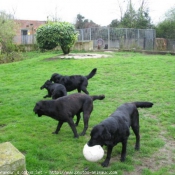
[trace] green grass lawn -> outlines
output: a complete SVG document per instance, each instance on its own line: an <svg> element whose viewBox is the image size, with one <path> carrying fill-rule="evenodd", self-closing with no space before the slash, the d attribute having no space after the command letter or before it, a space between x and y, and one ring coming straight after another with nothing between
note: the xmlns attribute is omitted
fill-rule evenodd
<svg viewBox="0 0 175 175"><path fill-rule="evenodd" d="M10 142L25 155L26 159L27 170L32 174L42 173L46 175L53 174L64 174L68 173L81 174L95 173L118 174L140 174L147 175L152 174L156 175L171 174L175 174L175 57L170 55L147 55L138 53L126 52L113 52L109 58L93 59L52 59L48 60L47 58L51 58L62 53L52 52L43 53L32 52L24 54L25 58L23 61L0 65L0 143L5 142ZM47 92L46 90L40 90L40 86L48 79L50 79L52 73L59 73L63 75L71 75L75 74L88 75L91 70L96 67L98 72L93 78L89 80L88 90L91 95L98 95L103 94L107 97L102 101L94 101L94 109L90 118L88 131L85 136L80 137L74 140L72 131L66 122L62 127L58 135L51 134L55 129L58 122L46 116L38 117L32 112L36 102L43 99ZM105 157L97 163L88 162L83 156L82 151L84 144L89 140L92 127L109 116L120 105L126 102L131 102L133 101L149 101L154 103L153 108L145 109L139 109L140 115L140 125L141 147L139 152L134 150L135 141L135 137L132 131L128 141L126 162L122 163L120 161L121 144L119 144L113 149L112 156L109 167L105 168L101 167L101 163ZM81 119L77 129L80 134L83 128L83 120ZM73 91L68 94L77 92Z"/></svg>

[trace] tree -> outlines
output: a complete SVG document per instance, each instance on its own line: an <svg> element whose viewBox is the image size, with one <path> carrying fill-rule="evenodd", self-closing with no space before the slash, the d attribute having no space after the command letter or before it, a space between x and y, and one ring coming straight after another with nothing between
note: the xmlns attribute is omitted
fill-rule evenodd
<svg viewBox="0 0 175 175"><path fill-rule="evenodd" d="M121 20L120 25L126 28L135 28L136 24L136 12L134 8L133 7L131 0L130 1L128 4L128 6L126 12L125 11L124 15Z"/></svg>
<svg viewBox="0 0 175 175"><path fill-rule="evenodd" d="M136 20L136 28L137 28L143 29L150 28L154 25L151 24L151 17L150 19L148 10L144 10L141 8L139 8L137 13Z"/></svg>
<svg viewBox="0 0 175 175"><path fill-rule="evenodd" d="M112 21L110 25L110 27L118 27L120 25L120 21L119 21L116 19L112 20Z"/></svg>
<svg viewBox="0 0 175 175"><path fill-rule="evenodd" d="M152 28L153 26L151 23L151 17L149 15L149 10L147 6L146 7L146 3L145 0L142 0L141 4L137 12L137 18L136 16L137 20L137 21L136 25L137 23L137 28L143 29L148 28Z"/></svg>
<svg viewBox="0 0 175 175"><path fill-rule="evenodd" d="M91 20L85 19L85 17L80 14L78 14L77 17L75 25L76 29L81 29L93 27L99 27L99 25L95 23Z"/></svg>
<svg viewBox="0 0 175 175"><path fill-rule="evenodd" d="M69 53L71 48L75 43L75 42L77 39L78 33L73 25L67 22L48 22L48 23L38 28L36 35L37 42L41 50L47 49L50 50L54 48L59 45L61 48L64 54L68 54Z"/></svg>
<svg viewBox="0 0 175 175"><path fill-rule="evenodd" d="M15 35L16 35L16 31L18 27L18 26L14 21L14 19L12 15L5 13L7 12L1 11L0 12L0 41L1 49L2 53L4 53L8 54L13 51L14 51L15 47L13 40Z"/></svg>
<svg viewBox="0 0 175 175"><path fill-rule="evenodd" d="M85 17L80 14L77 15L76 24L75 25L76 29L80 29L84 28L84 19Z"/></svg>
<svg viewBox="0 0 175 175"><path fill-rule="evenodd" d="M165 19L156 26L156 33L157 37L163 38L174 39L175 37L175 7L172 8L166 12L165 17Z"/></svg>
<svg viewBox="0 0 175 175"><path fill-rule="evenodd" d="M136 11L132 2L132 0L128 0L127 3L127 7L125 12L123 14L123 9L120 2L118 0L121 17L120 21L116 20L118 19L112 21L110 25L112 27L129 28L141 28L139 29L151 28L152 26L151 22L151 18L149 16L149 11L146 5L146 4L145 0L142 0L141 3L140 7Z"/></svg>

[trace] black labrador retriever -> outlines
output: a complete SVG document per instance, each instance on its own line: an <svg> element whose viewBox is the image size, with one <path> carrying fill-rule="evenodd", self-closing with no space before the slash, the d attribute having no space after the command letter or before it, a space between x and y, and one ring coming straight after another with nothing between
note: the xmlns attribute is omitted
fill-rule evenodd
<svg viewBox="0 0 175 175"><path fill-rule="evenodd" d="M88 90L87 92L88 80L91 78L96 74L97 70L97 68L95 68L88 74L90 75L84 76L80 75L64 76L57 73L52 74L51 79L50 77L50 81L54 81L52 82L57 83L63 84L66 88L67 92L69 92L73 90L77 89L79 93L82 91L87 94L89 94Z"/></svg>
<svg viewBox="0 0 175 175"><path fill-rule="evenodd" d="M133 102L131 103L126 103L118 107L114 113L112 114L106 119L99 124L93 127L92 131L91 132L91 138L87 144L90 146L99 145L103 146L103 145L107 146L107 155L105 160L102 164L103 167L107 167L109 164L113 147L118 143L120 142L122 143L121 162L125 161L126 155L126 151L127 141L130 134L130 129L129 131L130 125L136 137L136 139L135 150L139 150L140 146L139 124L139 113L137 109L138 108L148 108L152 107L153 103L149 102Z"/></svg>
<svg viewBox="0 0 175 175"><path fill-rule="evenodd" d="M88 128L88 123L90 116L91 113L93 109L93 101L99 99L97 100L101 100L105 98L105 96L103 95L95 96L97 95L91 96L90 96L86 94L76 93L77 94L72 94L67 96L61 97L55 100L40 101L37 103L36 104L33 110L38 116L39 117L41 117L43 115L48 116L58 121L58 124L54 134L58 134L59 131L61 127L64 122L68 122L74 134L74 138L78 138L77 129L76 131L76 126L73 121L73 119L74 115L75 115L79 116L78 123L80 119L80 113L83 112L84 126L84 128L81 134L79 135L85 135L86 131Z"/></svg>
<svg viewBox="0 0 175 175"><path fill-rule="evenodd" d="M67 92L65 86L61 84L55 83L53 83L49 80L47 80L40 88L41 90L45 88L45 90L46 88L48 92L49 93L42 98L52 97L52 99L56 99L60 97L68 95L67 94Z"/></svg>

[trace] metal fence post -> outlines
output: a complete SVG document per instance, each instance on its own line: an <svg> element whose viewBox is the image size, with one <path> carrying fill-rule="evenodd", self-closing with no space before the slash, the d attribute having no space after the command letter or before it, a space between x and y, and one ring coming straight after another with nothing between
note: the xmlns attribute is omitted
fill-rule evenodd
<svg viewBox="0 0 175 175"><path fill-rule="evenodd" d="M91 40L91 27L90 29L90 42Z"/></svg>
<svg viewBox="0 0 175 175"><path fill-rule="evenodd" d="M139 41L140 35L139 30L138 28L138 33L137 44L138 44L137 47L139 47Z"/></svg>
<svg viewBox="0 0 175 175"><path fill-rule="evenodd" d="M110 27L108 27L108 48L110 48Z"/></svg>
<svg viewBox="0 0 175 175"><path fill-rule="evenodd" d="M128 37L128 29L125 30L126 32L125 36L126 34L126 38L124 38L124 48L127 48L128 50L129 44L127 39Z"/></svg>
<svg viewBox="0 0 175 175"><path fill-rule="evenodd" d="M81 29L82 41L84 40L84 34L83 36L84 32L83 34L83 29Z"/></svg>

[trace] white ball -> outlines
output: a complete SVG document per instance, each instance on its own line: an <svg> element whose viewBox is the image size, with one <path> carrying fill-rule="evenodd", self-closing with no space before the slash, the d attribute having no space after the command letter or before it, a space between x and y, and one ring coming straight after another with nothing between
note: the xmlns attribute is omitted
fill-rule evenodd
<svg viewBox="0 0 175 175"><path fill-rule="evenodd" d="M102 159L104 155L104 151L102 147L99 145L97 145L90 147L86 144L85 143L83 150L83 154L86 159L87 160L92 162L96 162L101 159Z"/></svg>

